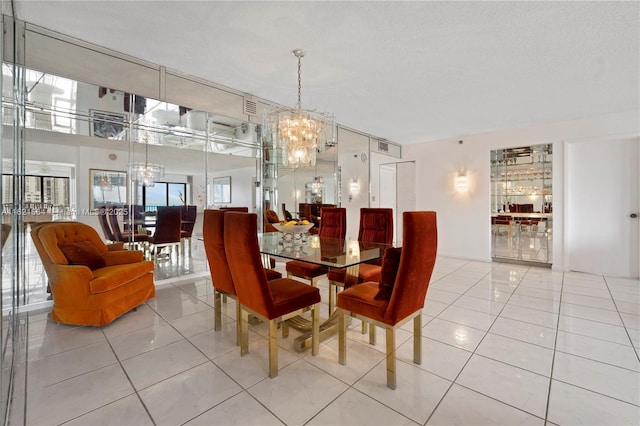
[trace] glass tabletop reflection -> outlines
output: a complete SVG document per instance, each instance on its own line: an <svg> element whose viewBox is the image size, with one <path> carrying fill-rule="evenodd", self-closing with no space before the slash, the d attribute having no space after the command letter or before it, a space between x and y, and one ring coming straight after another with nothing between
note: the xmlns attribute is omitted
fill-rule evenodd
<svg viewBox="0 0 640 426"><path fill-rule="evenodd" d="M381 258L385 248L391 246L386 244L363 242L355 240L350 240L327 238L322 238L317 235L299 234L286 234L278 232L258 233L258 237L261 253L288 259L298 260L334 268L342 268Z"/></svg>

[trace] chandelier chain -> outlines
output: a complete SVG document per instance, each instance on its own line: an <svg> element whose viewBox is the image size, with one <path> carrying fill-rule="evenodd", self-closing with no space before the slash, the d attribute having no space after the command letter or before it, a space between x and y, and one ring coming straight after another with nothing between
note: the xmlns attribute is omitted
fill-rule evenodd
<svg viewBox="0 0 640 426"><path fill-rule="evenodd" d="M302 57L298 56L298 97L297 108L301 110L301 58Z"/></svg>

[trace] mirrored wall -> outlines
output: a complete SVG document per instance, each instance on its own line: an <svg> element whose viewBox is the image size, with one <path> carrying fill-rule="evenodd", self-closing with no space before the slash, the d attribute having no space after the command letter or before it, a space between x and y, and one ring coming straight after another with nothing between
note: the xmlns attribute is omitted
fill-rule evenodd
<svg viewBox="0 0 640 426"><path fill-rule="evenodd" d="M492 235L492 257L497 260L507 260L552 264L552 243L553 193L552 189L553 167L553 151L552 144L541 144L530 146L500 149L491 151L491 213Z"/></svg>
<svg viewBox="0 0 640 426"><path fill-rule="evenodd" d="M24 229L15 248L10 240L7 249L37 265L38 257L28 233L32 226L40 222L70 220L85 222L101 233L96 209L103 204L117 211L120 229L153 234L154 215L159 207L173 205L195 205L198 213L194 228L195 238L185 247L186 253L169 261L157 262L156 280L173 279L206 272L206 259L198 238L202 231L202 213L206 207L245 206L254 212L261 194L255 192L257 171L261 160L257 126L253 123L221 116L107 87L102 87L8 64L3 64L3 121L2 180L3 222L15 229ZM27 267L18 291L20 305L36 305L49 299L46 275L41 267ZM13 97L14 80L21 89L24 101ZM15 135L11 130L17 116L24 118ZM10 283L11 268L3 268L3 275ZM225 188L223 197L218 191ZM218 182L227 182L222 188Z"/></svg>

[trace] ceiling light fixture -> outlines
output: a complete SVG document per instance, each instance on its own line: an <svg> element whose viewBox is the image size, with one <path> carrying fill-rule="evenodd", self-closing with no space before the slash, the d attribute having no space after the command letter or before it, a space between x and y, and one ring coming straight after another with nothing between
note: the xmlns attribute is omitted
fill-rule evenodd
<svg viewBox="0 0 640 426"><path fill-rule="evenodd" d="M148 148L150 136L147 131L143 133L141 142L145 144L145 162L143 163L137 162L131 163L130 167L131 171L132 179L138 182L139 185L146 187L152 187L160 177L164 177L165 173L164 166L162 165L148 162Z"/></svg>
<svg viewBox="0 0 640 426"><path fill-rule="evenodd" d="M282 151L282 162L284 166L289 166L293 168L311 166L315 165L317 151L323 151L327 143L326 133L333 135L335 124L333 116L327 114L301 109L301 58L305 56L305 51L301 49L296 49L291 52L298 60L298 101L295 109L285 108L278 108L270 112L268 116L268 123L265 123L269 130L266 134L271 137L273 147L276 148L276 141Z"/></svg>

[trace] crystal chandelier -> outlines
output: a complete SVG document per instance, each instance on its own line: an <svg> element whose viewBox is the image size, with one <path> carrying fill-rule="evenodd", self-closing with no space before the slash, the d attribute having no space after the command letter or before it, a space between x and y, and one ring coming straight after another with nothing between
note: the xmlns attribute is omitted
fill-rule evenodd
<svg viewBox="0 0 640 426"><path fill-rule="evenodd" d="M326 134L333 135L335 125L333 117L326 114L301 109L301 58L305 56L305 52L301 49L296 49L291 52L298 60L298 101L295 109L285 108L277 108L269 114L268 123L265 123L268 128L267 137L271 137L274 149L278 145L282 151L282 159L283 165L295 168L315 165L317 151L323 151L327 140Z"/></svg>
<svg viewBox="0 0 640 426"><path fill-rule="evenodd" d="M141 142L145 144L145 162L143 163L137 162L131 163L130 167L131 171L132 179L138 182L139 185L146 187L152 187L160 177L164 177L165 173L163 165L148 162L148 155L149 135L146 131L142 136L142 140Z"/></svg>

